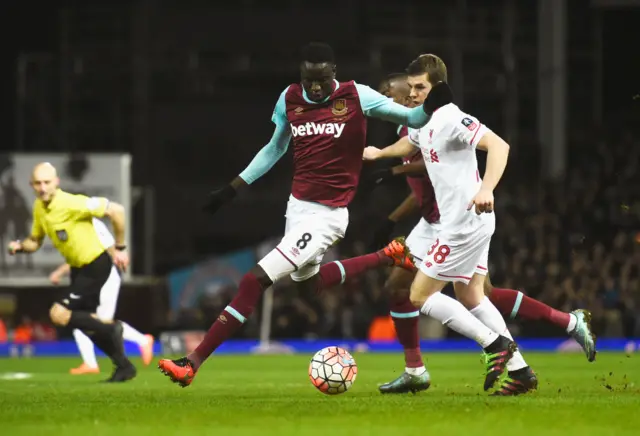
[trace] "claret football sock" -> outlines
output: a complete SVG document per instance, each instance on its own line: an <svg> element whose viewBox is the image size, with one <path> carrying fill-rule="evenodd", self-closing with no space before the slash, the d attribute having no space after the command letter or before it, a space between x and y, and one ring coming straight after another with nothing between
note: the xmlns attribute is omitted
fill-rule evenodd
<svg viewBox="0 0 640 436"><path fill-rule="evenodd" d="M415 369L424 368L424 364L422 358L420 348L418 326L420 312L415 308L408 298L404 298L397 301L392 301L390 305L390 314L393 320L398 340L403 347L406 367L408 369L412 368ZM411 374L415 376L421 374Z"/></svg>
<svg viewBox="0 0 640 436"><path fill-rule="evenodd" d="M263 286L255 275L251 273L246 273L240 281L238 292L235 297L231 302L222 312L206 334L205 337L195 350L187 356L191 363L196 371L208 357L225 341L230 337L243 325L246 320L254 311L264 290Z"/></svg>
<svg viewBox="0 0 640 436"><path fill-rule="evenodd" d="M504 315L513 319L517 317L526 320L543 320L564 329L569 332L575 327L575 317L570 314L555 309L539 301L525 295L521 292L515 290L494 288L489 297L491 301L500 311Z"/></svg>
<svg viewBox="0 0 640 436"><path fill-rule="evenodd" d="M318 291L332 287L344 283L347 279L355 277L369 270L382 266L390 266L393 261L381 251L352 258L338 261L330 262L322 266L319 271L320 279L318 283Z"/></svg>

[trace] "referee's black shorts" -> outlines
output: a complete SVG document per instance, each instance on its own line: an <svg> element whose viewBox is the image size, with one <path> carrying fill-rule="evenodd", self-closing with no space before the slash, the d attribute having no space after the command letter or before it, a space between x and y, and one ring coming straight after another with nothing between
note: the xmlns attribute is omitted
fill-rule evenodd
<svg viewBox="0 0 640 436"><path fill-rule="evenodd" d="M113 263L110 255L105 251L92 262L80 268L71 268L71 283L68 289L67 295L58 302L71 310L80 310L95 313L100 303L100 296L102 288L107 282L112 270Z"/></svg>

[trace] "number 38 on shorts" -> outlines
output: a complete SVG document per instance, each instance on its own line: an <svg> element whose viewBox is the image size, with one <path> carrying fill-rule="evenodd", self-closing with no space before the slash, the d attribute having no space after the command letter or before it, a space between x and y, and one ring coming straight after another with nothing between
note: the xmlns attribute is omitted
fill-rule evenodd
<svg viewBox="0 0 640 436"><path fill-rule="evenodd" d="M427 253L424 260L420 265L420 270L428 276L442 280L448 281L468 283L474 274L486 275L491 235L478 232L474 234L443 238L440 234Z"/></svg>
<svg viewBox="0 0 640 436"><path fill-rule="evenodd" d="M451 251L450 247L446 245L440 245L439 239L436 239L435 243L431 247L429 251L427 252L427 256L431 257L432 255L433 260L436 264L440 264L444 263L447 257ZM429 263L429 259L427 259L426 262Z"/></svg>

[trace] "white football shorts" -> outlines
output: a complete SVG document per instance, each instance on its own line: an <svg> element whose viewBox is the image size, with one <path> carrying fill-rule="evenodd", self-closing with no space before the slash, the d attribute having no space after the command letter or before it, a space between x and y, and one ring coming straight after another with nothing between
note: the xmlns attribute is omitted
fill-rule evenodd
<svg viewBox="0 0 640 436"><path fill-rule="evenodd" d="M452 233L444 231L437 232L435 240L420 262L416 264L423 273L432 278L449 282L461 282L468 284L474 274L486 275L488 271L488 260L491 238L495 230L495 220L483 220L483 224L462 233Z"/></svg>
<svg viewBox="0 0 640 436"><path fill-rule="evenodd" d="M302 201L290 196L287 207L286 218L285 235L274 251L268 254L258 263L274 282L289 273L294 281L300 282L308 279L318 273L325 253L331 246L343 239L348 225L349 217L347 208L342 207L334 208L313 202Z"/></svg>
<svg viewBox="0 0 640 436"><path fill-rule="evenodd" d="M416 264L423 260L423 256L427 253L436 240L438 231L440 228L440 223L429 224L423 217L420 220L407 236L405 243L411 254L415 259Z"/></svg>

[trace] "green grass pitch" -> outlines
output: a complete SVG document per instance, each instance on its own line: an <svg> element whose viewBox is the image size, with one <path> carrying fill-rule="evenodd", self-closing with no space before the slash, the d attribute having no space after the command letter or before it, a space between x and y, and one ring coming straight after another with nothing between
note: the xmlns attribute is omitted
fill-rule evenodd
<svg viewBox="0 0 640 436"><path fill-rule="evenodd" d="M404 367L402 355L355 353L359 369L358 377L352 389L343 395L326 396L315 390L308 380L307 369L310 355L282 356L219 356L208 360L190 387L184 389L173 384L153 367L141 368L138 377L130 383L112 385L100 384L111 365L102 359L102 375L74 376L66 374L69 368L79 363L77 358L0 359L0 434L13 436L26 435L42 436L159 435L326 435L335 431L351 435L481 435L485 434L582 436L591 435L640 435L640 357L627 357L622 354L600 353L595 363L589 364L582 354L524 354L540 379L539 390L534 394L512 398L490 398L482 390L482 368L479 354L427 354L427 362L433 383L431 389L418 395L382 396L377 391L377 385L397 375ZM29 378L8 380L7 373L29 373Z"/></svg>

